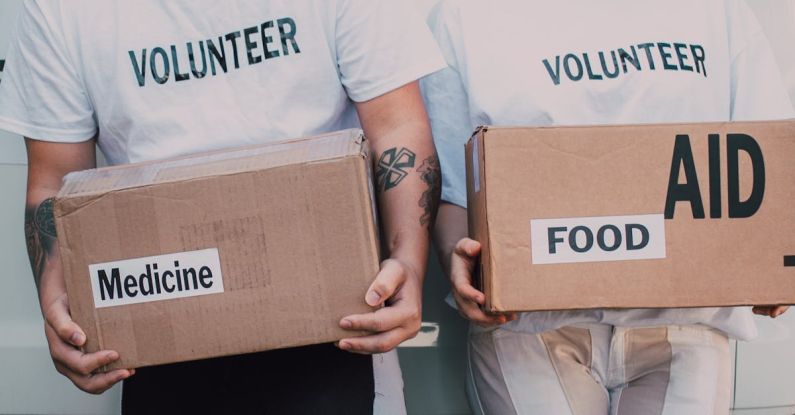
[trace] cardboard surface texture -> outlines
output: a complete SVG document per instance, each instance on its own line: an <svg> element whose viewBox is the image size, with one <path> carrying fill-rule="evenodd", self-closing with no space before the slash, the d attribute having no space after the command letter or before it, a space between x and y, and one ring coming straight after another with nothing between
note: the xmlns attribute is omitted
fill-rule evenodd
<svg viewBox="0 0 795 415"><path fill-rule="evenodd" d="M341 330L337 324L344 315L371 311L364 301L365 292L379 270L377 224L367 147L360 130L348 130L316 137L155 162L91 170L68 175L55 203L56 226L72 316L87 334L86 351L117 350L122 359L106 369L130 368L334 341L357 334Z"/></svg>
<svg viewBox="0 0 795 415"><path fill-rule="evenodd" d="M466 148L470 236L483 244L480 281L487 297L485 309L493 312L603 308L643 308L791 304L795 302L795 120L759 122L577 127L506 128L484 127L476 131Z"/></svg>

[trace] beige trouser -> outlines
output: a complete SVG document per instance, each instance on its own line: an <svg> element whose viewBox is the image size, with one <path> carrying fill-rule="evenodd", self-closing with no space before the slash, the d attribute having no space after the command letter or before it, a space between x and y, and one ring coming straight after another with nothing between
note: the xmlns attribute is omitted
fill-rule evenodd
<svg viewBox="0 0 795 415"><path fill-rule="evenodd" d="M402 372L399 363L397 350L395 349L386 353L373 355L374 385L375 396L373 414L376 415L406 415L406 410L403 390L403 386Z"/></svg>
<svg viewBox="0 0 795 415"><path fill-rule="evenodd" d="M729 414L731 389L731 366L728 339L722 332L703 326L675 326L644 328L626 328L597 324L564 328L539 334L524 334L499 328L495 330L471 329L469 348L470 401L475 413L490 415L519 414L524 415L694 415Z"/></svg>

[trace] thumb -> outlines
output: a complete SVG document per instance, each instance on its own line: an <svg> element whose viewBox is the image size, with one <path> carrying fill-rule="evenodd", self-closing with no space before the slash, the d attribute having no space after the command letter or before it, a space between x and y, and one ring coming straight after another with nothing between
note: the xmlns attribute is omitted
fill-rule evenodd
<svg viewBox="0 0 795 415"><path fill-rule="evenodd" d="M463 238L459 240L454 249L454 255L461 257L465 259L470 260L477 258L481 251L481 244L478 242L469 238Z"/></svg>
<svg viewBox="0 0 795 415"><path fill-rule="evenodd" d="M45 314L46 321L55 331L64 342L71 344L76 347L80 347L84 345L86 340L86 336L82 329L73 321L68 310L68 305L65 296L61 296L52 303Z"/></svg>
<svg viewBox="0 0 795 415"><path fill-rule="evenodd" d="M468 238L463 238L455 246L450 265L450 278L454 285L458 284L464 281L471 283L477 257L480 253L481 249L480 243Z"/></svg>
<svg viewBox="0 0 795 415"><path fill-rule="evenodd" d="M388 259L382 263L382 268L369 288L365 296L365 302L373 308L382 304L396 293L406 280L407 276L405 270L399 261Z"/></svg>

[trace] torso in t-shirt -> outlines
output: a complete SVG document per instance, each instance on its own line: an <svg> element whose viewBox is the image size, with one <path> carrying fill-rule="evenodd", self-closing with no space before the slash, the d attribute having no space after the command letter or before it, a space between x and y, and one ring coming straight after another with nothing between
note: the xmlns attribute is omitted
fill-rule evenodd
<svg viewBox="0 0 795 415"><path fill-rule="evenodd" d="M26 2L8 57L4 80L0 87L0 127L40 140L71 142L86 140L98 132L98 144L111 164L128 163L303 136L359 126L353 102L368 101L444 66L429 30L408 4L388 1L327 0L217 1L207 0L175 1L157 0L123 1L74 0L69 2L40 0Z"/></svg>
<svg viewBox="0 0 795 415"><path fill-rule="evenodd" d="M442 2L433 15L431 25L450 68L428 77L422 84L443 171L443 200L466 207L466 194L463 147L475 126L621 124L717 121L784 118L794 116L767 43L748 7L739 0L686 1L616 0L595 2L580 0L484 2L463 0ZM526 313L505 327L535 333L573 324L601 323L628 326L649 326L665 324L706 324L741 338L754 337L756 330L747 308L704 308L655 310L594 310Z"/></svg>

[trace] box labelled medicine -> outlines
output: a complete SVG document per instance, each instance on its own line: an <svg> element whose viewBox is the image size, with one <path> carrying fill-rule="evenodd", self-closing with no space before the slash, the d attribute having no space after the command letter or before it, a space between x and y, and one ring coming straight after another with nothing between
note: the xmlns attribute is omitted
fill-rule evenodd
<svg viewBox="0 0 795 415"><path fill-rule="evenodd" d="M480 127L466 146L469 234L482 244L480 275L476 276L486 295L485 309L492 312L604 308L653 308L795 304L795 120L783 121L620 126L512 128Z"/></svg>
<svg viewBox="0 0 795 415"><path fill-rule="evenodd" d="M377 224L367 145L360 130L348 130L321 136L153 162L96 169L67 175L54 205L58 239L72 318L87 332L86 351L117 350L121 359L106 369L131 368L328 342L358 334L341 330L337 324L344 315L371 311L364 301L365 292L379 270Z"/></svg>

